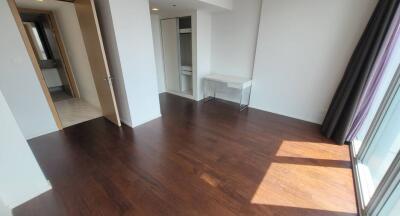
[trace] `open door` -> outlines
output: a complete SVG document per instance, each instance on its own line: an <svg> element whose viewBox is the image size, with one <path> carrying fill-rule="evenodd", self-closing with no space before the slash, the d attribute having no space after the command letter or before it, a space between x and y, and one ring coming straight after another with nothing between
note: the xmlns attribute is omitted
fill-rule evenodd
<svg viewBox="0 0 400 216"><path fill-rule="evenodd" d="M100 103L103 111L103 115L112 122L121 127L120 119L118 111L112 82L106 57L102 38L93 0L75 0L74 3L79 22L81 29L89 60Z"/></svg>
<svg viewBox="0 0 400 216"><path fill-rule="evenodd" d="M179 48L178 39L178 27L177 18L171 19L165 19L161 20L162 39L163 45L164 66L165 70L165 81L167 90L174 92L181 92L180 83L179 51L178 46Z"/></svg>

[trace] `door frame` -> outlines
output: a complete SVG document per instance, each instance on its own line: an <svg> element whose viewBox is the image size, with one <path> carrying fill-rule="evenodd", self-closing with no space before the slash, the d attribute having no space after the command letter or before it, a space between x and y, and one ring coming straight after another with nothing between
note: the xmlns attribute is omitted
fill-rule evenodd
<svg viewBox="0 0 400 216"><path fill-rule="evenodd" d="M9 6L15 21L18 29L25 45L27 51L30 58L36 74L38 78L41 87L46 99L54 119L58 129L61 130L63 129L62 123L54 103L51 97L50 93L46 84L34 50L31 44L27 33L24 26L17 7L15 0L7 0Z"/></svg>
<svg viewBox="0 0 400 216"><path fill-rule="evenodd" d="M42 14L47 16L52 31L53 31L61 58L66 75L67 79L67 81L71 89L72 97L75 98L80 98L80 95L72 68L70 62L69 58L67 54L66 47L63 40L57 23L53 12L51 11L38 9L34 9L19 7L17 6L18 12L22 13Z"/></svg>
<svg viewBox="0 0 400 216"><path fill-rule="evenodd" d="M89 27L89 29L84 29L86 34L88 34L92 37L97 37L98 40L93 41L82 31L84 41L88 55L94 55L92 56L88 56L97 92L100 100L103 116L118 126L121 126L121 122L115 94L106 56L102 37L100 31L96 10L93 0L56 0L67 2L74 4L78 17L80 27ZM29 56L34 67L35 72L37 76L55 121L59 130L62 130L63 128L60 118L45 82L44 77L39 66L39 64L32 46L31 45L27 34L19 13L15 0L7 0L9 6L14 17L15 21L25 45ZM110 91L108 93L110 97L108 103L101 100L101 92L98 85L100 83L104 83L106 82ZM106 77L100 74L99 70L95 70L94 68L100 69L105 71ZM88 49L88 45L92 48L90 53ZM86 15L90 18L93 16L92 19L88 21ZM97 61L101 58L101 62Z"/></svg>

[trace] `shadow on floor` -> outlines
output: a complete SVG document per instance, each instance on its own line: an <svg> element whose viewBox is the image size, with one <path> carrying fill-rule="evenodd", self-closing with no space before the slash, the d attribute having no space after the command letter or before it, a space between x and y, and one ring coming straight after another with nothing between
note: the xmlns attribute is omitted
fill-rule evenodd
<svg viewBox="0 0 400 216"><path fill-rule="evenodd" d="M30 140L30 145L44 173L53 185L53 190L20 206L14 210L15 216L24 215L316 215L339 216L357 215L355 196L348 147L335 145L320 135L318 125L313 124L252 109L240 113L236 104L218 101L202 104L167 94L160 95L163 117L133 129L125 126L119 128L102 118L97 119L68 128L61 132L57 132Z"/></svg>

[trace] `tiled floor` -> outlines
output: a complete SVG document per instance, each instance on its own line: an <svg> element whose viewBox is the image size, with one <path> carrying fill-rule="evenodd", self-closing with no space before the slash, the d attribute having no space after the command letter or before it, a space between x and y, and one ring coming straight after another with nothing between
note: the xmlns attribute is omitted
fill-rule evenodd
<svg viewBox="0 0 400 216"><path fill-rule="evenodd" d="M81 99L77 99L73 98L69 99L57 101L55 103L57 110L63 126L64 128L67 127L80 123L97 118L102 116L102 111L97 108L93 106Z"/></svg>

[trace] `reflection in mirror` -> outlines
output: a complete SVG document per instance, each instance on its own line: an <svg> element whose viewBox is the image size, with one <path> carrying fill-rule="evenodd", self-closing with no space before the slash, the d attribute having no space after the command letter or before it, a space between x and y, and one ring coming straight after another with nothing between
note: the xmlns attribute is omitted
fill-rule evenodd
<svg viewBox="0 0 400 216"><path fill-rule="evenodd" d="M44 48L44 46L39 34L36 24L33 22L24 22L24 25L32 43L34 47L33 47L39 60L48 60L48 57Z"/></svg>

